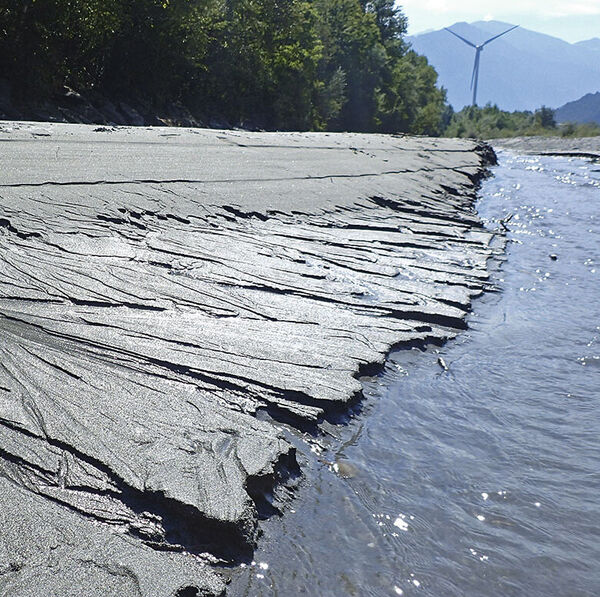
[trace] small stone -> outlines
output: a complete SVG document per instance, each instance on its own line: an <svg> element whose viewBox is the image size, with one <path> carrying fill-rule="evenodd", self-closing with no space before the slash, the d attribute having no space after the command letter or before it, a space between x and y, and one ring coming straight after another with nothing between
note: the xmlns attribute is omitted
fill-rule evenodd
<svg viewBox="0 0 600 597"><path fill-rule="evenodd" d="M351 478L355 477L358 473L358 468L350 462L346 460L338 460L334 466L334 470L343 478Z"/></svg>

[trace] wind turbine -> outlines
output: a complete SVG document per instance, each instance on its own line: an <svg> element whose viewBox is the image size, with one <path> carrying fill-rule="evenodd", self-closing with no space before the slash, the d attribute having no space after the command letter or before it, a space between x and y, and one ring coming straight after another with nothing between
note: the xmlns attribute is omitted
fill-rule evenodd
<svg viewBox="0 0 600 597"><path fill-rule="evenodd" d="M474 65L471 82L471 88L473 92L472 106L477 106L477 91L479 74L480 56L483 49L487 44L496 39L517 28L519 25L515 25L501 33L490 38L484 42L478 45L476 45L450 29L448 28L444 28L449 32L476 50Z"/></svg>

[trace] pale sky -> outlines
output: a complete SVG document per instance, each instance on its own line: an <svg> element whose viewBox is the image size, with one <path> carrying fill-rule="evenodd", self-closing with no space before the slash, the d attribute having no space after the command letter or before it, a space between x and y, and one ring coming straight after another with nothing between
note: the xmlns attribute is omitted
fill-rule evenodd
<svg viewBox="0 0 600 597"><path fill-rule="evenodd" d="M600 36L600 0L487 0L397 0L409 20L409 34L413 35L431 29L439 29L459 21L498 20L520 25L528 29L545 33L573 42Z"/></svg>

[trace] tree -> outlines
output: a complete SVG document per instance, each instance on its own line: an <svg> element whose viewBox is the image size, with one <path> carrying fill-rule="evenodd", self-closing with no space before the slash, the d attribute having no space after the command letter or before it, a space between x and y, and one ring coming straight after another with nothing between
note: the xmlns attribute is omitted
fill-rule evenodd
<svg viewBox="0 0 600 597"><path fill-rule="evenodd" d="M319 66L319 78L324 81L331 81L335 73L341 69L345 75L345 101L337 118L327 123L329 127L339 130L355 130L362 131L373 130L374 125L373 118L376 104L375 91L380 81L382 67L386 59L385 50L380 42L380 33L373 14L365 12L359 0L315 0L315 6L319 16L319 34L323 44L323 58Z"/></svg>
<svg viewBox="0 0 600 597"><path fill-rule="evenodd" d="M536 110L535 115L536 123L545 128L556 128L555 111L545 106L542 106L540 109Z"/></svg>
<svg viewBox="0 0 600 597"><path fill-rule="evenodd" d="M405 40L406 18L392 0L0 0L0 69L23 97L50 98L66 85L83 92L95 90L114 99L157 107L177 100L185 103L197 113L225 118L229 123L248 123L267 128L435 133L440 131L445 107L445 93L436 87L437 75L425 59L412 52Z"/></svg>

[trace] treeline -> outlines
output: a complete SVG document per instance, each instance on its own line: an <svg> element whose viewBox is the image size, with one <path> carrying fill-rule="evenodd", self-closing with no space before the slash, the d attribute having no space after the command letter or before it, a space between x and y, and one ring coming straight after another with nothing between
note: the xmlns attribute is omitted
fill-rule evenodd
<svg viewBox="0 0 600 597"><path fill-rule="evenodd" d="M22 98L50 97L68 87L82 92L91 91L130 101L142 101L156 106L179 101L196 113L209 117L215 115L233 124L250 122L268 129L379 131L439 135L447 123L445 93L435 87L437 75L425 58L414 53L404 40L407 20L392 0L0 0L0 78L9 79L14 94Z"/></svg>
<svg viewBox="0 0 600 597"><path fill-rule="evenodd" d="M458 112L451 114L448 125L444 132L445 137L463 137L489 139L505 137L526 136L534 135L549 136L582 137L600 135L600 126L593 124L585 124L569 123L557 124L554 111L550 108L543 106L534 112L528 111L521 111L509 112L501 110L495 105L489 104L483 107L469 106Z"/></svg>

